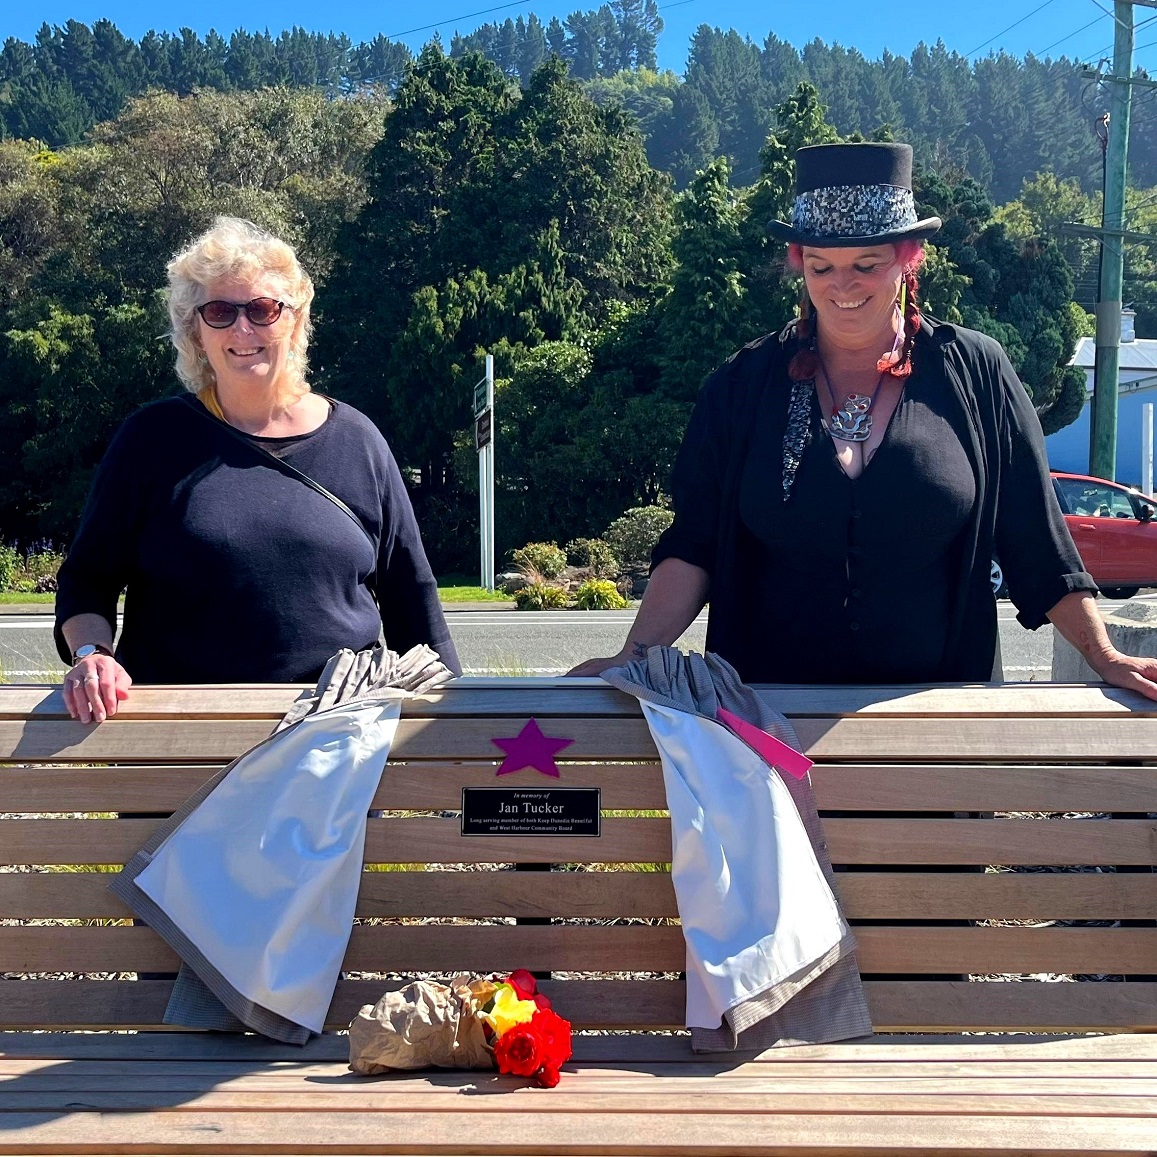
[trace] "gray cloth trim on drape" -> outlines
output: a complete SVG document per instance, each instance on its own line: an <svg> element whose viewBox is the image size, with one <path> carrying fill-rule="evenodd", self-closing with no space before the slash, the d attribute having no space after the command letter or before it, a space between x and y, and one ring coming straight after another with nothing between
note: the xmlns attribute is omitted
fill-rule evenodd
<svg viewBox="0 0 1157 1157"><path fill-rule="evenodd" d="M728 1010L719 1029L691 1028L692 1049L701 1052L761 1049L800 1043L825 1043L873 1034L873 1030L858 966L853 935L849 933L830 953L786 980ZM734 668L716 654L685 655L673 648L651 647L645 658L604 672L602 677L613 686L638 698L715 721L720 706L799 751L801 745L790 722L740 679ZM838 905L835 880L810 780L787 775L780 777L796 807L818 863Z"/></svg>
<svg viewBox="0 0 1157 1157"><path fill-rule="evenodd" d="M357 654L345 648L329 659L313 694L296 700L273 734L233 761L197 791L171 817L161 823L142 847L108 885L110 890L173 948L182 961L162 1022L180 1027L232 1031L251 1030L285 1043L303 1045L315 1034L311 1030L245 998L204 956L166 914L135 882L170 836L192 815L241 761L260 748L277 741L284 732L317 712L388 693L422 694L452 680L453 674L429 647L419 644L400 657L380 644Z"/></svg>

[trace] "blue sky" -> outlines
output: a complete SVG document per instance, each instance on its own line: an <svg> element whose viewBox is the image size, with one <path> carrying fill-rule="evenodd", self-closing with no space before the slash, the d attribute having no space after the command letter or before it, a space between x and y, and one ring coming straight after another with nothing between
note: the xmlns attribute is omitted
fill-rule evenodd
<svg viewBox="0 0 1157 1157"><path fill-rule="evenodd" d="M667 26L660 43L660 65L682 71L691 34L701 23L736 29L760 43L770 30L799 47L815 38L855 47L871 59L886 49L905 55L922 39L930 43L940 38L952 49L975 56L1002 48L1019 56L1027 52L1093 58L1111 53L1113 35L1112 0L959 0L955 3L865 3L861 0L831 0L770 5L752 0L672 0L662 11ZM213 27L226 34L239 26L255 29L267 25L273 34L297 24L311 30L344 32L357 42L382 32L418 48L433 32L408 30L437 23L445 41L456 30L467 31L487 21L534 12L544 19L598 6L599 0L528 0L479 15L502 0L427 0L422 6L392 2L369 4L353 0L285 0L264 10L265 19L251 19L247 13L261 11L260 6L199 4L158 5L152 0L39 0L36 4L5 0L0 6L0 38L15 36L29 41L42 21L60 24L72 18L89 23L106 16L127 34L138 37L151 28L173 31L186 25L203 34ZM1137 27L1137 63L1157 73L1157 11L1137 7L1136 23L1154 17L1149 27Z"/></svg>

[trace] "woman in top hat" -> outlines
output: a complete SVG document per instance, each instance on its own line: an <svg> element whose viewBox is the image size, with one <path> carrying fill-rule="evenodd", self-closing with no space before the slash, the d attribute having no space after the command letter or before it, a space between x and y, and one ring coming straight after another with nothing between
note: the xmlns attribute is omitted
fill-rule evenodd
<svg viewBox="0 0 1157 1157"><path fill-rule="evenodd" d="M911 187L912 150L905 144L814 145L797 152L797 191L791 224L775 222L770 232L789 244L788 265L804 276L800 319L740 350L704 384L673 473L674 522L654 551L651 582L623 649L615 658L589 660L571 673L591 676L675 641L710 600L707 647L732 663L746 682L887 683L988 680L994 676L998 636L990 563L998 555L1022 624L1033 630L1051 619L1105 681L1157 698L1157 660L1128 657L1112 648L1095 604L1096 587L1072 543L1051 486L1039 421L1002 348L988 336L922 316L916 295L924 241L940 228L939 218L917 219Z"/></svg>

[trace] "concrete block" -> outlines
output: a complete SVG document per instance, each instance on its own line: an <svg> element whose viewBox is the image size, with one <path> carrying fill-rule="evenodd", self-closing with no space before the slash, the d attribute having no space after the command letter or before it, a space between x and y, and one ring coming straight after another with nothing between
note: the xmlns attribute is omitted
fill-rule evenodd
<svg viewBox="0 0 1157 1157"><path fill-rule="evenodd" d="M1122 653L1134 656L1157 657L1157 606L1139 601L1119 604L1107 604L1103 602L1099 604L1112 645ZM1052 682L1096 682L1099 678L1080 653L1065 640L1057 630L1053 631Z"/></svg>

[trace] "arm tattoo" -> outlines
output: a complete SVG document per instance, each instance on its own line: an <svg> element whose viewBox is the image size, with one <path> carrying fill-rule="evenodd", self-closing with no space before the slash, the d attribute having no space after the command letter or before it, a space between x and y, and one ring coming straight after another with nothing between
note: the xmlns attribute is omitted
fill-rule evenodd
<svg viewBox="0 0 1157 1157"><path fill-rule="evenodd" d="M645 659L649 648L647 644L637 641L632 644L632 655L638 659Z"/></svg>

